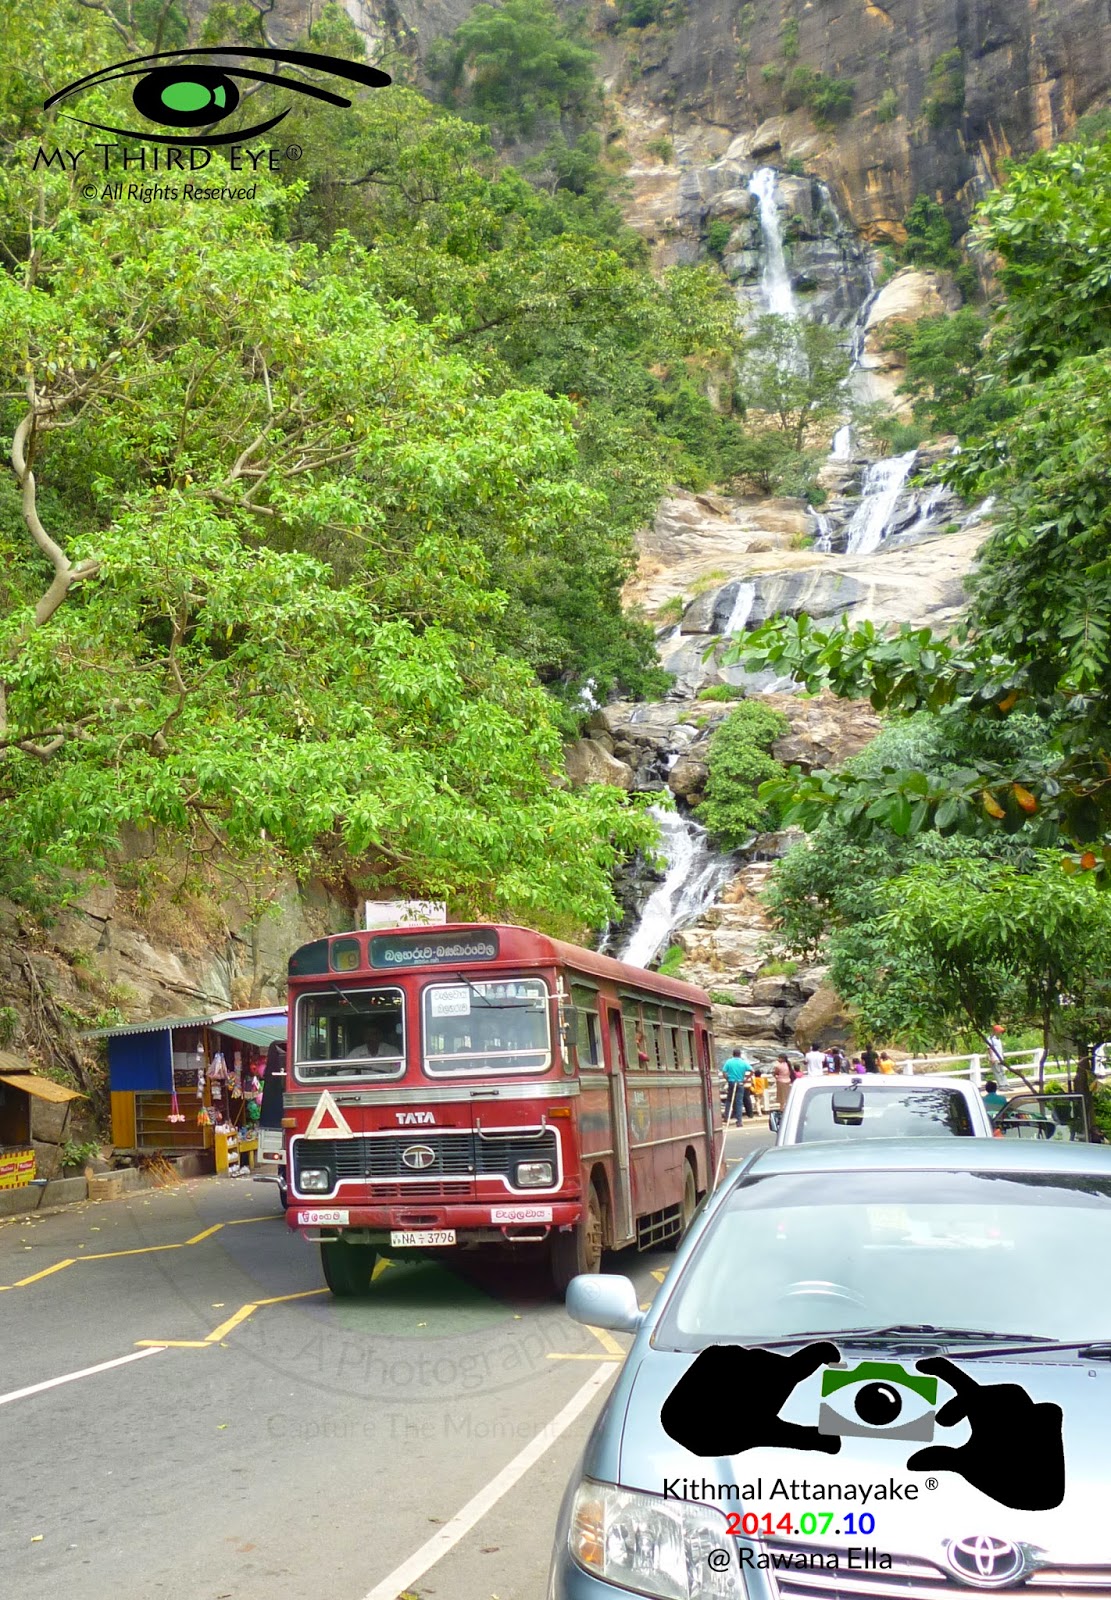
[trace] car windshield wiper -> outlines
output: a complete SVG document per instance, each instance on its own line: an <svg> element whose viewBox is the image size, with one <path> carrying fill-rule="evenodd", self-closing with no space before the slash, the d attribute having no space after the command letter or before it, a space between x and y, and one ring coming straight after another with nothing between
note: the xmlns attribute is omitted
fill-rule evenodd
<svg viewBox="0 0 1111 1600"><path fill-rule="evenodd" d="M972 1359L1003 1355L1020 1355L1075 1350L1082 1358L1111 1360L1111 1340L1104 1341L1089 1339L1084 1340L1060 1341L1048 1340L1011 1345L1004 1350L996 1348L962 1350L956 1353L960 1359Z"/></svg>
<svg viewBox="0 0 1111 1600"><path fill-rule="evenodd" d="M1036 1342L1044 1336L1025 1334L1005 1334L992 1331L945 1327L928 1324L900 1324L876 1327L813 1330L778 1339L750 1341L762 1348L776 1348L805 1342L822 1340L862 1347L874 1344L884 1346L902 1341L920 1342L924 1339L945 1344L964 1339L990 1341L1008 1345L1016 1341L1025 1345L1033 1343L1036 1349L1044 1346ZM1046 1344L1046 1348L1057 1347Z"/></svg>

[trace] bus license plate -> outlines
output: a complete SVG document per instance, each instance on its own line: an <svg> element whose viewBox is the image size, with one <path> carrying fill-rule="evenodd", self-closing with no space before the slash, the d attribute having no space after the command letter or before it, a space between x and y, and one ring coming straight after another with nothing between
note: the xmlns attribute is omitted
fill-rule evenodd
<svg viewBox="0 0 1111 1600"><path fill-rule="evenodd" d="M435 1247L450 1246L456 1244L456 1230L391 1231L390 1244L394 1247Z"/></svg>

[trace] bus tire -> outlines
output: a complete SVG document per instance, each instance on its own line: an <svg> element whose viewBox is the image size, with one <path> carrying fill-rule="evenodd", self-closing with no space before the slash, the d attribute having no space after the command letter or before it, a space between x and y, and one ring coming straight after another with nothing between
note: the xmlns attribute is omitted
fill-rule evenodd
<svg viewBox="0 0 1111 1600"><path fill-rule="evenodd" d="M349 1244L343 1239L320 1242L322 1270L329 1290L335 1297L350 1297L368 1293L372 1276L378 1253L372 1246Z"/></svg>
<svg viewBox="0 0 1111 1600"><path fill-rule="evenodd" d="M604 1231L604 1211L593 1180L590 1185L583 1217L571 1230L553 1232L550 1243L550 1272L555 1289L562 1296L573 1278L581 1274L597 1274L600 1270Z"/></svg>
<svg viewBox="0 0 1111 1600"><path fill-rule="evenodd" d="M279 1177L277 1184L278 1195L281 1208L284 1212L288 1207L288 1189L284 1175Z"/></svg>

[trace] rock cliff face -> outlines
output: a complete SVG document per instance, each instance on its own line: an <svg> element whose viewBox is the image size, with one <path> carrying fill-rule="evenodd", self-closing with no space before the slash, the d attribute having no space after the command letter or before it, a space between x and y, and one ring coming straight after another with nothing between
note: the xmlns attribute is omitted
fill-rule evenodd
<svg viewBox="0 0 1111 1600"><path fill-rule="evenodd" d="M678 138L699 147L702 160L722 155L738 134L751 129L746 154L783 168L792 157L829 184L839 207L868 239L900 240L905 213L919 192L938 197L963 215L999 177L1003 159L1055 144L1087 110L1102 103L1111 85L1111 17L1105 0L800 0L763 0L734 7L687 0L682 19L670 34L650 29L637 36L623 71L614 56L615 78L627 96L637 124L667 125ZM792 71L804 66L853 85L852 114L824 132L805 108L785 113Z"/></svg>

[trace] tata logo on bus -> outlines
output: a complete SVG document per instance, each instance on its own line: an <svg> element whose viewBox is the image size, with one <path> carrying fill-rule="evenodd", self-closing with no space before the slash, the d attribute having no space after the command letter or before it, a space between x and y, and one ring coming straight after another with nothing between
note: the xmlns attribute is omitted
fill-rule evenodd
<svg viewBox="0 0 1111 1600"><path fill-rule="evenodd" d="M424 1125L435 1126L435 1117L431 1111L406 1111L395 1113L398 1124L404 1126Z"/></svg>
<svg viewBox="0 0 1111 1600"><path fill-rule="evenodd" d="M417 1144L408 1148L402 1152L401 1159L404 1165L413 1170L426 1170L434 1164L436 1159L436 1153L430 1146Z"/></svg>

